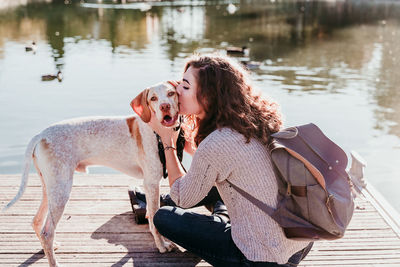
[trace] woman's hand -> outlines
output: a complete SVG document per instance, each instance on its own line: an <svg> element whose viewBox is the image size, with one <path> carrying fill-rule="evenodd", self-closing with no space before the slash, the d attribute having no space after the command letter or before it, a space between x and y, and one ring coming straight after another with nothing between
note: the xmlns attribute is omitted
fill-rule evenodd
<svg viewBox="0 0 400 267"><path fill-rule="evenodd" d="M160 136L163 143L164 147L169 146L176 148L176 144L179 134L179 130L177 131L174 130L175 127L172 127L168 128L164 126L160 123L156 117L156 116L155 112L151 112L151 118L148 124L153 130L154 131Z"/></svg>

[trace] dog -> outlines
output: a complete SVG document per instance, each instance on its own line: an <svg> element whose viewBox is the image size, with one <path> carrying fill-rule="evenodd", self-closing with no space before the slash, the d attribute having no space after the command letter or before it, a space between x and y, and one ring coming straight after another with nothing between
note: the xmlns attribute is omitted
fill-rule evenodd
<svg viewBox="0 0 400 267"><path fill-rule="evenodd" d="M144 90L135 98L131 102L131 106L138 115L121 117L91 117L71 119L54 124L32 138L25 152L25 163L20 187L18 193L3 210L7 209L20 199L26 187L32 158L42 183L42 200L39 208L32 222L32 226L40 241L50 266L58 266L54 251L54 239L56 227L63 213L70 196L73 180L74 171L81 172L87 172L87 167L91 165L100 165L110 167L131 176L144 179L143 184L147 200L147 216L149 220L149 229L153 236L158 250L162 253L173 250L176 246L167 241L158 233L153 223L153 217L160 205L159 190L159 184L164 171L158 153L158 144L156 135L147 123L151 117L151 112L155 112L155 116L160 124L166 127L179 127L178 98L175 87L177 86L176 82L171 81L157 84Z"/></svg>

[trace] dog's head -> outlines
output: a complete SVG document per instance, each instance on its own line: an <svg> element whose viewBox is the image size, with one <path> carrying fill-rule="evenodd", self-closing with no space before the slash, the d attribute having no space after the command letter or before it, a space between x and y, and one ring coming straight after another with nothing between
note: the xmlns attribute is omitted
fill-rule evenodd
<svg viewBox="0 0 400 267"><path fill-rule="evenodd" d="M179 125L178 114L179 109L178 106L178 97L176 91L177 82L172 81L160 83L146 89L133 99L130 104L133 109L140 117L146 123L150 121L151 117L151 112L155 112L156 118L163 126L168 127L175 127Z"/></svg>

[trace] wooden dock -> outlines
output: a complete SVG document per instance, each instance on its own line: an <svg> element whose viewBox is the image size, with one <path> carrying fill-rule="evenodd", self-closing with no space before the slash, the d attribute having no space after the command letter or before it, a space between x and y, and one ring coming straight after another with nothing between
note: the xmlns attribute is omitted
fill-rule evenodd
<svg viewBox="0 0 400 267"><path fill-rule="evenodd" d="M137 225L134 220L127 192L129 186L141 185L142 181L123 175L82 175L76 174L71 197L57 229L56 240L61 244L56 254L60 263L65 266L183 266L211 266L193 254L183 250L171 253L159 254L146 225ZM377 199L368 192L356 199L356 210L349 228L344 238L336 241L326 241L316 242L312 250L300 266L400 266L400 235L398 224L390 213L385 210ZM0 214L0 266L48 266L39 242L30 225L33 217L40 203L41 193L40 181L37 175L31 174L26 191L21 200L6 212ZM20 179L20 175L0 175L0 208L12 199L18 190ZM162 191L168 191L167 181L163 181ZM205 208L198 208L197 211L206 212Z"/></svg>

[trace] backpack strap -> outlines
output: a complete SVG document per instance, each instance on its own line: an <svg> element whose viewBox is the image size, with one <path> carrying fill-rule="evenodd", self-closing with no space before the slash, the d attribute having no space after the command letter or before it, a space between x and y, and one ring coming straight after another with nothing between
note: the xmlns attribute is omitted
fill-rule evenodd
<svg viewBox="0 0 400 267"><path fill-rule="evenodd" d="M275 209L266 204L248 193L237 186L231 182L227 179L225 180L239 193L260 209L267 214L272 218L279 223L274 217L275 216L272 216L275 211Z"/></svg>
<svg viewBox="0 0 400 267"><path fill-rule="evenodd" d="M272 218L276 222L283 228L285 234L288 238L295 237L299 237L299 229L295 227L291 223L286 220L282 220L281 216L275 211L279 210L279 207L284 206L287 198L285 198L279 202L277 209L275 209L263 202L246 192L228 180L226 180L235 190L257 207ZM318 231L318 234L321 236L327 232L317 229L314 225L311 234L306 233L310 227L306 227L300 228L302 232L306 232L305 237L308 238L311 236L313 237L310 239L315 239L315 234L316 228ZM300 195L304 193L302 188L298 192ZM294 233L290 233L291 231L295 231ZM329 239L328 237L324 237L325 239ZM300 217L296 219L301 219Z"/></svg>

